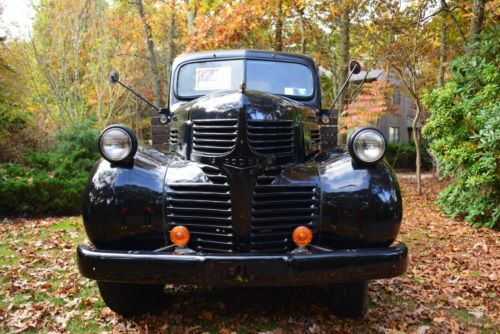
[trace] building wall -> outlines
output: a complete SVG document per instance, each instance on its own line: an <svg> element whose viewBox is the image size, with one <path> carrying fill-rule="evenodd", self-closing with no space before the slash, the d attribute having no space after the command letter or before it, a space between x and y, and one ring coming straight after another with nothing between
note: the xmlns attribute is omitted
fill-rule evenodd
<svg viewBox="0 0 500 334"><path fill-rule="evenodd" d="M400 93L399 101L392 101L395 102L399 102L399 104L393 104L394 110L391 114L387 114L382 116L377 122L376 126L380 129L389 141L391 141L390 132L391 132L390 128L393 127L399 129L399 142L402 143L411 141L411 121L415 111L413 99L403 93ZM396 90L400 88L395 87Z"/></svg>

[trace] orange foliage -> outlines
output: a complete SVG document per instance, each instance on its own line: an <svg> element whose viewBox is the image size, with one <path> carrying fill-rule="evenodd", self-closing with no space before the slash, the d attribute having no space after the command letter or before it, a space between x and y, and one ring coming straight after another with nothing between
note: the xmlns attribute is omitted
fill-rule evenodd
<svg viewBox="0 0 500 334"><path fill-rule="evenodd" d="M259 36L264 28L262 25L266 11L267 0L251 0L249 1L227 4L221 7L215 15L198 15L196 19L196 31L194 35L186 37L187 44L186 51L193 51L208 50L230 48L255 48L262 47Z"/></svg>
<svg viewBox="0 0 500 334"><path fill-rule="evenodd" d="M344 127L351 128L370 125L374 125L381 116L390 112L394 109L389 99L391 90L391 85L385 80L378 80L370 83L365 83L360 93L348 106L345 111L346 117L342 117L340 121L343 129Z"/></svg>

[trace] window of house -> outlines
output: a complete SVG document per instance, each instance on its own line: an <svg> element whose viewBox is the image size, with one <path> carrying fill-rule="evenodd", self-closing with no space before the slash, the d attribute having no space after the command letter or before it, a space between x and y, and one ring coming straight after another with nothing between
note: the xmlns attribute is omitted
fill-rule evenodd
<svg viewBox="0 0 500 334"><path fill-rule="evenodd" d="M389 142L399 142L400 138L399 133L399 127L391 127L393 126L389 127Z"/></svg>
<svg viewBox="0 0 500 334"><path fill-rule="evenodd" d="M399 87L395 87L394 89L393 102L394 105L400 105L401 103L401 93Z"/></svg>

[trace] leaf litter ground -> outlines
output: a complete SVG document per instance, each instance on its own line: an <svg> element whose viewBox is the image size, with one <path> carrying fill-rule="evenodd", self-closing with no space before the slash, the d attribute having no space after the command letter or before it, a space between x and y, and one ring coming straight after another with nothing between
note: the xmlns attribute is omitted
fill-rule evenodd
<svg viewBox="0 0 500 334"><path fill-rule="evenodd" d="M437 179L428 177L424 179L424 195L414 195L415 183L414 178L402 176L400 180L404 199L404 217L400 237L410 247L410 261L408 271L403 277L371 282L369 291L370 309L363 319L350 320L339 318L331 314L326 305L324 287L245 289L208 289L167 286L164 297L154 313L126 320L109 310L100 299L95 283L79 276L75 263L75 246L85 240L81 217L30 219L5 219L0 225L0 332L91 333L95 332L134 333L256 333L498 333L500 329L499 301L500 252L498 231L470 227L466 223L446 218L436 207L434 203L438 192L445 184Z"/></svg>

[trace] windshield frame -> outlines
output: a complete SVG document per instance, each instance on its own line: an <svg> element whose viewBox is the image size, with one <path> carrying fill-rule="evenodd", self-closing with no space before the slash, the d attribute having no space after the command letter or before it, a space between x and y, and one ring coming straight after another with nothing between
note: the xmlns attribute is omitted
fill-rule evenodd
<svg viewBox="0 0 500 334"><path fill-rule="evenodd" d="M226 61L239 60L245 62L249 60L255 61L274 62L297 64L304 66L310 71L312 83L312 89L311 94L306 96L290 95L265 92L266 93L289 98L298 101L311 101L315 98L317 87L314 69L313 69L307 64L301 61L296 61L292 59L278 59L272 58L250 57L222 57L218 58L205 58L195 59L183 62L176 67L172 80L174 82L173 89L173 96L180 101L190 101L210 94L214 92L225 91L223 90L214 90L213 92L206 94L187 96L179 95L178 90L179 73L181 68L186 65L194 63L200 63ZM244 66L243 81L246 82L247 72L247 67L245 63Z"/></svg>

